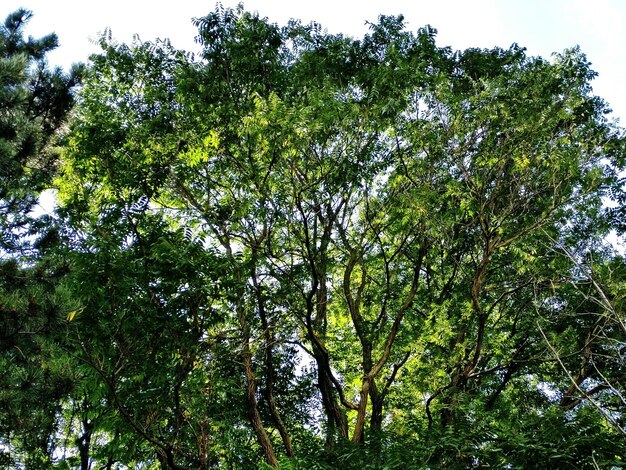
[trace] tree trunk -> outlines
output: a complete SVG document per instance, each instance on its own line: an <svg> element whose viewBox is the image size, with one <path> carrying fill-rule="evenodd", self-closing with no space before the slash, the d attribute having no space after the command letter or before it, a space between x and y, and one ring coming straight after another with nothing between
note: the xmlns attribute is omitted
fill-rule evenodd
<svg viewBox="0 0 626 470"><path fill-rule="evenodd" d="M242 305L237 306L239 320L243 335L242 346L242 359L246 382L246 395L248 410L248 416L259 443L263 450L267 464L273 467L278 467L278 462L272 444L263 426L258 408L257 398L256 400L257 386L256 379L253 368L252 357L249 345L250 330L243 309Z"/></svg>
<svg viewBox="0 0 626 470"><path fill-rule="evenodd" d="M291 458L294 454L289 434L275 403L274 392L274 376L273 345L275 341L272 329L269 323L265 309L265 304L259 283L258 282L256 272L256 266L252 267L252 279L254 288L265 341L266 388L266 396L273 421L280 434L285 450L287 456Z"/></svg>
<svg viewBox="0 0 626 470"><path fill-rule="evenodd" d="M372 408L370 420L370 428L372 433L376 433L380 432L382 428L383 414L383 405L384 401L382 396L377 393L375 398L371 392L370 397L372 401Z"/></svg>
<svg viewBox="0 0 626 470"><path fill-rule="evenodd" d="M327 425L325 445L329 448L333 446L336 437L340 437L346 439L348 438L348 426L346 413L338 401L332 380L330 379L328 370L329 366L326 359L321 351L314 347L314 357L317 363L318 379L318 385L320 392L323 406L327 419Z"/></svg>
<svg viewBox="0 0 626 470"><path fill-rule="evenodd" d="M89 460L90 454L90 446L93 430L93 423L85 418L82 422L83 429L83 433L77 440L77 445L78 447L81 465L81 470L90 470L90 464Z"/></svg>
<svg viewBox="0 0 626 470"><path fill-rule="evenodd" d="M364 428L369 392L370 387L372 379L366 375L363 379L360 394L360 399L355 426L352 439L352 442L359 443L363 441L364 437Z"/></svg>

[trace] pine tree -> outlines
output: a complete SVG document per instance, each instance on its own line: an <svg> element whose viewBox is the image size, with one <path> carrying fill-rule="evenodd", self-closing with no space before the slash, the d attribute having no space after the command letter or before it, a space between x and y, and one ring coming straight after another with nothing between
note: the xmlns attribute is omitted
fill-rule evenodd
<svg viewBox="0 0 626 470"><path fill-rule="evenodd" d="M0 27L0 368L3 372L0 378L0 446L2 463L11 467L19 464L12 459L18 447L26 458L22 463L29 468L40 468L50 459L48 442L53 435L51 431L55 418L54 409L69 386L68 378L52 369L45 356L57 344L52 337L58 334L58 324L63 309L59 307L58 280L63 268L42 256L57 237L50 218L36 218L32 213L41 192L48 187L54 174L57 158L54 143L73 104L72 89L80 80L81 66L75 66L68 74L59 68L49 69L45 55L58 46L57 35L50 34L38 39L24 36L24 28L32 17L32 12L21 8L9 15Z"/></svg>
<svg viewBox="0 0 626 470"><path fill-rule="evenodd" d="M24 28L32 17L32 12L20 8L8 16L0 30L0 228L2 249L12 251L22 245L19 240L28 224L28 214L37 200L38 193L44 188L54 171L56 156L50 145L54 136L61 127L72 104L72 89L80 77L80 67L76 67L69 73L65 73L59 68L50 69L45 61L46 54L58 46L57 36L53 33L38 39L24 37Z"/></svg>

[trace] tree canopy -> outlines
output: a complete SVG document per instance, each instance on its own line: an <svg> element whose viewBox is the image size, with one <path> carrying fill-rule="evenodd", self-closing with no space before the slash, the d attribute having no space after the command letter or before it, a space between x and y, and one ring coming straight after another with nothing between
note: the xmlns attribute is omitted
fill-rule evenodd
<svg viewBox="0 0 626 470"><path fill-rule="evenodd" d="M9 15L0 27L0 368L3 372L0 378L0 447L2 466L13 466L12 452L17 452L25 465L36 468L41 461L50 461L49 444L55 433L56 411L60 408L71 380L59 365L64 352L58 349L56 339L61 322L61 311L66 299L59 281L67 270L64 262L51 255L44 259L43 254L57 244L58 233L49 217L37 217L33 210L40 192L50 186L58 163L59 152L55 147L55 140L73 104L72 88L79 82L81 71L79 65L68 73L47 66L44 56L58 45L56 35L51 34L39 39L24 37L24 29L33 14L27 10L21 9ZM52 356L60 358L56 363L47 362Z"/></svg>
<svg viewBox="0 0 626 470"><path fill-rule="evenodd" d="M623 130L607 119L608 105L592 94L593 69L577 47L547 59L528 56L522 47L456 50L438 46L434 27L407 32L402 17L381 16L362 39L329 34L318 25L294 21L281 27L245 10L220 8L195 21L202 53L195 55L174 49L166 40L120 44L105 35L86 70L65 131L56 145L62 157L53 182L60 200L54 229L41 236L34 258L8 261L1 268L26 285L38 270L49 269L47 302L56 313L56 328L38 330L38 347L23 351L16 342L0 349L8 370L25 373L10 361L21 355L45 371L27 380L42 393L56 392L50 402L29 404L36 395L4 384L1 397L42 416L37 446L26 445L31 428L0 412L0 448L11 465L31 468L152 468L175 469L252 468L621 468L626 450L624 259L606 240L608 233L623 235L625 142ZM29 158L46 158L46 145L28 147L23 132L49 139L56 132L70 105L72 78L44 67L25 69L28 56L38 60L56 42L50 37L37 42L12 39L21 26L19 12L9 17L0 44L9 54L0 66L61 83L67 100L31 116L18 103L2 105L8 114L24 113L27 126L7 117L6 160L31 179ZM30 305L1 315L30 318ZM21 91L7 78L1 98ZM29 203L45 185L29 182ZM10 213L28 216L25 203Z"/></svg>

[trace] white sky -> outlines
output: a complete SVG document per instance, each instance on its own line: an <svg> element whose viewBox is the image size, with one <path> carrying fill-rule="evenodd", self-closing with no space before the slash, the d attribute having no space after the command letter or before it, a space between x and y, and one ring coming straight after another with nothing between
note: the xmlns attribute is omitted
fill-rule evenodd
<svg viewBox="0 0 626 470"><path fill-rule="evenodd" d="M439 30L437 43L459 49L470 47L508 47L514 42L528 49L528 54L549 57L552 53L579 44L600 75L593 83L595 93L608 101L617 116L626 124L626 0L352 0L247 0L244 4L247 10L257 11L274 22L285 24L289 18L298 18L306 22L315 20L332 33L340 32L359 37L367 30L366 21L376 21L378 14L404 14L410 29L414 30L428 23ZM117 40L128 42L136 32L142 40L151 40L157 37L169 38L176 47L190 50L194 49L195 28L191 25L191 18L205 15L215 8L212 0L149 1L145 0L0 0L0 15L2 19L21 5L32 10L35 15L27 30L28 35L40 36L52 31L58 34L62 46L50 56L50 62L67 68L73 62L84 60L98 48L90 41L108 26ZM235 6L239 1L223 0L224 6Z"/></svg>

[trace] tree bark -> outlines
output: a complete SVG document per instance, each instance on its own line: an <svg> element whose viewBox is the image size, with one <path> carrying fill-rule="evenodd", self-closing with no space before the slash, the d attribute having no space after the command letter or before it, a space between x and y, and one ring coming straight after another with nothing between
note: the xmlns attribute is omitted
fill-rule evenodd
<svg viewBox="0 0 626 470"><path fill-rule="evenodd" d="M276 406L274 395L274 374L273 345L275 341L272 329L269 323L265 309L265 304L259 283L258 282L255 265L253 265L252 272L252 280L255 292L259 314L263 330L265 346L266 384L266 396L271 415L275 425L278 430L285 448L285 452L288 457L292 457L294 455L289 433Z"/></svg>
<svg viewBox="0 0 626 470"><path fill-rule="evenodd" d="M327 426L325 444L328 448L333 447L336 437L340 437L346 439L348 438L348 425L346 413L338 401L337 395L332 380L329 376L329 365L326 357L324 353L314 346L314 356L317 365L318 379L318 387L320 391L323 406L327 419Z"/></svg>
<svg viewBox="0 0 626 470"><path fill-rule="evenodd" d="M357 443L361 443L364 438L364 428L369 392L372 379L367 375L363 377L360 395L359 408L358 408L356 421L352 439L352 442Z"/></svg>
<svg viewBox="0 0 626 470"><path fill-rule="evenodd" d="M370 424L370 428L373 433L377 433L382 430L383 412L384 398L384 394L380 393L374 381L370 389L371 409Z"/></svg>
<svg viewBox="0 0 626 470"><path fill-rule="evenodd" d="M242 359L246 383L246 396L249 420L256 434L257 439L263 450L267 464L273 467L278 467L278 462L272 444L262 423L258 407L258 403L256 398L257 388L257 384L252 361L252 355L249 344L250 333L250 329L243 310L241 303L237 308L238 319L243 333L242 346Z"/></svg>
<svg viewBox="0 0 626 470"><path fill-rule="evenodd" d="M90 457L90 446L93 430L93 423L86 419L82 419L83 433L77 440L77 445L78 447L81 465L81 470L89 470L90 468L89 455Z"/></svg>

